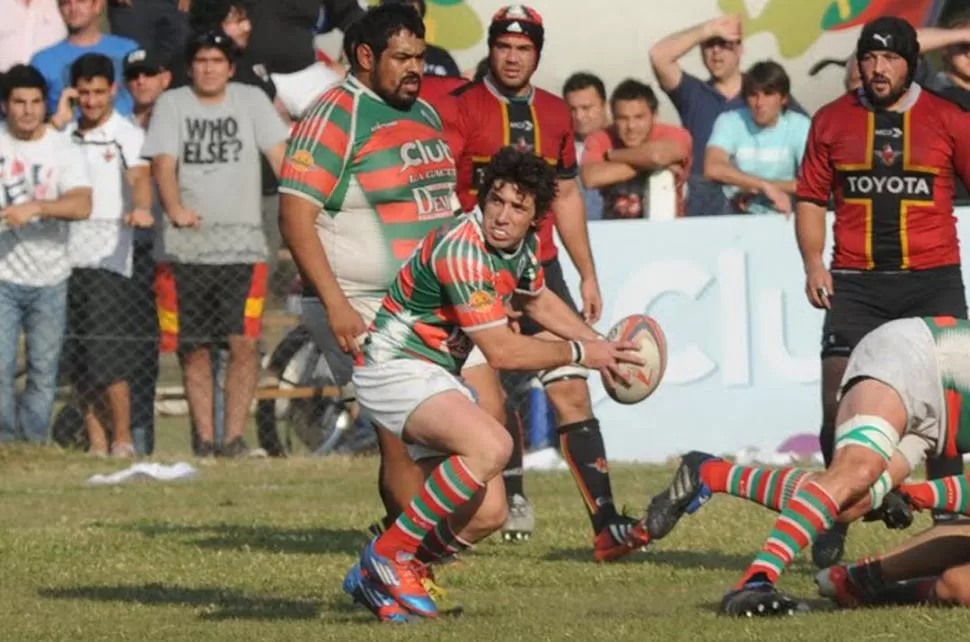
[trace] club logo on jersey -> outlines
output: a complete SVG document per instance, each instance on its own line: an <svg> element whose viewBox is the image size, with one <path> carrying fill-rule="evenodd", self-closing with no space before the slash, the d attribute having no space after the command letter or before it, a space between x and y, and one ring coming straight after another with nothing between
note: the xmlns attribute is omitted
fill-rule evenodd
<svg viewBox="0 0 970 642"><path fill-rule="evenodd" d="M878 151L877 155L881 162L887 167L892 166L900 155L892 146L890 143L885 143L882 148Z"/></svg>
<svg viewBox="0 0 970 642"><path fill-rule="evenodd" d="M296 172L304 173L310 170L314 165L314 158L311 152L307 150L297 150L289 159L289 164Z"/></svg>
<svg viewBox="0 0 970 642"><path fill-rule="evenodd" d="M846 176L847 189L844 197L850 198L867 197L874 195L888 194L896 196L921 197L932 199L932 187L930 182L926 177L920 176L863 176Z"/></svg>
<svg viewBox="0 0 970 642"><path fill-rule="evenodd" d="M451 182L412 188L412 193L417 209L417 214L421 219L435 216L453 216L454 212L453 201L453 184Z"/></svg>
<svg viewBox="0 0 970 642"><path fill-rule="evenodd" d="M412 141L401 146L400 151L402 165L401 174L414 167L419 167L423 165L447 162L453 165L454 161L450 148L444 140L435 140L429 143L422 141Z"/></svg>
<svg viewBox="0 0 970 642"><path fill-rule="evenodd" d="M483 290L480 290L473 293L469 298L469 307L476 311L483 312L489 309L494 303L494 297L489 293Z"/></svg>

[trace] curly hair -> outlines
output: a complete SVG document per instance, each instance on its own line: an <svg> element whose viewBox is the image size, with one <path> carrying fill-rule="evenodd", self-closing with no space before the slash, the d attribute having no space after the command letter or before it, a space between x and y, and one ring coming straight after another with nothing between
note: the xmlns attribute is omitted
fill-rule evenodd
<svg viewBox="0 0 970 642"><path fill-rule="evenodd" d="M520 193L534 197L537 223L547 214L558 193L557 175L554 168L531 152L523 152L509 146L501 149L483 170L482 188L479 193L479 206L484 209L488 193L498 184L513 184Z"/></svg>

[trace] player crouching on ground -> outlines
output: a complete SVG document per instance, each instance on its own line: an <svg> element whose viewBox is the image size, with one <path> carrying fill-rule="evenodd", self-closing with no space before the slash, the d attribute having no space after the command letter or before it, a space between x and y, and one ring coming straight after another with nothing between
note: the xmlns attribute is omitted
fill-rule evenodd
<svg viewBox="0 0 970 642"><path fill-rule="evenodd" d="M651 501L646 521L652 540L666 536L683 514L695 511L713 493L725 493L748 499L781 513L763 548L735 588L722 600L721 611L728 615L753 616L784 614L808 609L805 604L777 590L775 582L796 556L836 522L849 523L873 511L891 527L908 526L912 518L909 507L919 510L946 510L956 514L970 515L970 483L964 474L913 484L901 484L929 455L953 457L970 452L970 321L948 317L921 317L890 321L867 334L851 353L840 388L834 458L826 471L817 474L799 470L737 466L697 451L685 456L670 487ZM851 590L835 571L818 576L824 596L837 597ZM948 565L921 569L929 574L943 574ZM852 569L856 576L879 569ZM947 564L959 564L962 560L953 558Z"/></svg>
<svg viewBox="0 0 970 642"><path fill-rule="evenodd" d="M618 376L618 362L642 364L632 342L616 343L605 341L544 284L544 274L538 256L535 228L557 194L555 170L536 156L505 147L486 168L478 209L429 234L399 273L375 319L353 375L358 401L380 428L400 436L428 475L424 488L385 533L374 539L360 556L361 590L365 603L382 621L406 621L409 615L437 617L437 609L420 582L422 564L448 554L438 532L450 531L467 544L491 534L466 528L477 510L495 510L486 503L504 502L501 474L513 448L507 429L477 405L474 394L460 379L461 366L476 345L495 369L542 370L575 364L599 370L609 382ZM551 342L515 334L508 323L507 308L515 295L528 315L566 341Z"/></svg>
<svg viewBox="0 0 970 642"><path fill-rule="evenodd" d="M938 525L904 542L886 553L865 558L856 563L830 567L816 576L820 594L832 600L842 608L901 605L970 606L970 524L960 523ZM936 489L937 497L949 497L965 506L970 500L966 477L951 478L946 487L939 485ZM932 480L921 485L941 484L942 480ZM963 482L951 483L958 479Z"/></svg>

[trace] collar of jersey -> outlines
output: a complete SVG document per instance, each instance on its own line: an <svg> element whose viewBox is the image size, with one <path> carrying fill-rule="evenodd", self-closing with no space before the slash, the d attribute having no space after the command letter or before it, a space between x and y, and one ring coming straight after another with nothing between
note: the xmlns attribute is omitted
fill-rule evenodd
<svg viewBox="0 0 970 642"><path fill-rule="evenodd" d="M103 138L110 138L114 132L118 121L124 118L115 109L107 121L95 128L82 132L79 130L79 121L76 120L71 123L68 133L77 138L83 140L97 140Z"/></svg>
<svg viewBox="0 0 970 642"><path fill-rule="evenodd" d="M914 106L921 94L922 88L917 83L912 83L900 108L892 111L900 113L908 111ZM857 90L857 98L862 106L871 111L876 111L868 99L863 88L859 87Z"/></svg>
<svg viewBox="0 0 970 642"><path fill-rule="evenodd" d="M349 73L345 82L350 85L352 90L366 94L373 99L382 103L386 103L387 102L371 89L367 87L351 74Z"/></svg>
<svg viewBox="0 0 970 642"><path fill-rule="evenodd" d="M525 96L512 98L507 96L499 90L491 80L490 75L486 74L483 80L485 86L499 101L507 103L516 102L524 102L530 104L532 103L535 95L535 87L530 85L529 93Z"/></svg>

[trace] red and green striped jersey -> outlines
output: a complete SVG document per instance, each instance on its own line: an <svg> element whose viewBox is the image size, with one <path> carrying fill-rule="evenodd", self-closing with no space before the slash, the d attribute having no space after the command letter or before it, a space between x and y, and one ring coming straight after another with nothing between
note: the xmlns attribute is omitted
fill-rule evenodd
<svg viewBox="0 0 970 642"><path fill-rule="evenodd" d="M288 146L281 173L280 191L306 199L322 208L316 220L317 231L339 283L348 297L383 296L400 268L428 232L452 219L460 207L455 194L456 168L436 111L422 99L406 110L395 109L352 76L320 97L300 122Z"/></svg>
<svg viewBox="0 0 970 642"><path fill-rule="evenodd" d="M945 426L945 442L941 451L948 457L970 453L970 321L951 317L927 317L922 320L927 324L933 336L936 347L936 360L939 371L945 405L945 417L941 418Z"/></svg>
<svg viewBox="0 0 970 642"><path fill-rule="evenodd" d="M514 252L506 252L490 247L485 241L480 210L455 218L453 223L430 233L395 279L376 317L364 349L364 362L369 365L387 362L396 359L420 359L433 362L458 375L473 345L468 333L508 323L505 307L515 293L536 296L544 289L544 273L538 258L538 239L532 231Z"/></svg>

